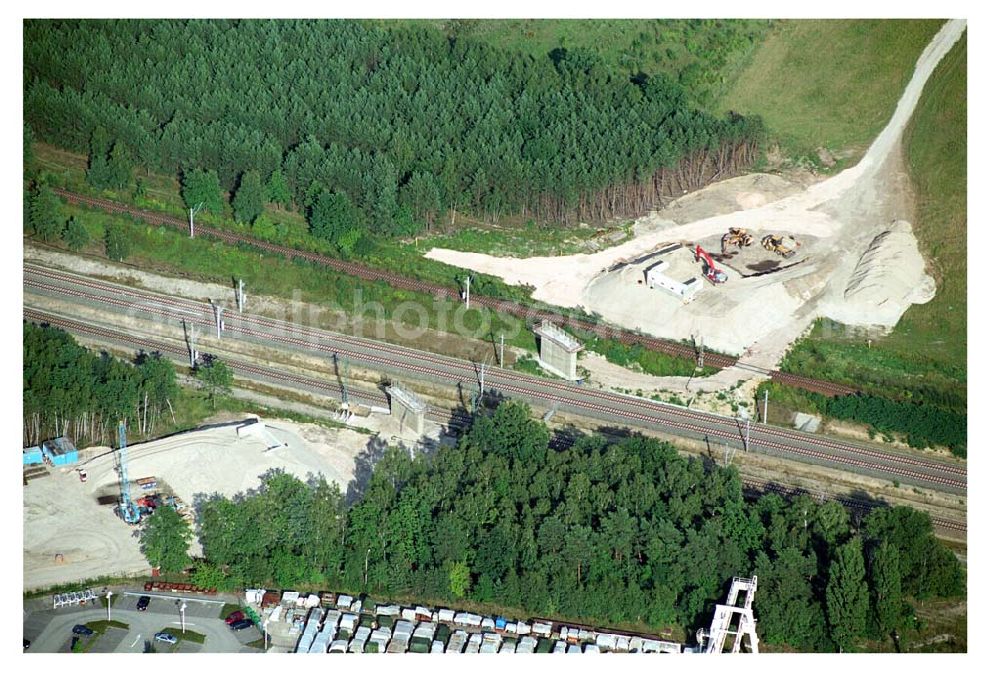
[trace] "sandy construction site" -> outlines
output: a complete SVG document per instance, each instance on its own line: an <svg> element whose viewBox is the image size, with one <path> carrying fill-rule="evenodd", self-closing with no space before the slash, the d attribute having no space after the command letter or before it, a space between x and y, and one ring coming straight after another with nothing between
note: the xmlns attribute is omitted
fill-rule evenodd
<svg viewBox="0 0 1000 677"><path fill-rule="evenodd" d="M593 254L517 259L433 248L426 257L500 277L507 283L532 285L537 300L568 308L583 307L611 323L660 337L683 340L699 337L707 347L743 356L743 361L765 368L775 368L788 346L820 316L882 332L891 329L910 305L929 302L936 291L912 232L909 186L902 160L900 138L932 70L964 32L965 21L949 21L925 49L891 119L858 164L830 178L801 186L778 176L754 174L723 181L679 199L636 222L636 236L628 242ZM693 253L697 244L714 256L720 252L720 237L731 228L745 228L756 239L751 248L720 264L729 280L716 286L708 284L687 301L642 283L645 258L670 243L683 243ZM794 238L799 245L787 260L761 248L761 239L768 234Z"/></svg>
<svg viewBox="0 0 1000 677"><path fill-rule="evenodd" d="M198 497L219 494L230 496L259 486L261 475L278 467L304 480L320 475L339 485L345 493L359 470L359 477L388 440L389 435L375 436L353 430L279 420L263 419L267 432L239 436L235 429L246 419L241 416L237 422L214 424L142 444L129 445L128 468L135 499L144 493L134 484L136 479L150 475L158 479L157 493L178 496L185 505L193 506ZM23 528L24 590L29 590L98 576L148 571L148 565L140 551L136 528L127 525L113 514L120 487L113 454L107 447L82 450L80 466L88 470L88 482L81 482L75 469L50 468L50 475L31 480L24 488ZM377 428L378 423L366 418L365 425ZM199 552L196 541L192 553Z"/></svg>

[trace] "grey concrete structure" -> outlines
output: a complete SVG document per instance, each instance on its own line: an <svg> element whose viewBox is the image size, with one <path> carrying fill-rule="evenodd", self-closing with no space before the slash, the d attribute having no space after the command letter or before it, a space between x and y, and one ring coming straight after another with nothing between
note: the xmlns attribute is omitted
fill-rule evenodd
<svg viewBox="0 0 1000 677"><path fill-rule="evenodd" d="M399 432L407 428L419 436L424 434L424 423L427 410L427 404L413 393L399 384L393 384L389 390L391 419L399 424Z"/></svg>
<svg viewBox="0 0 1000 677"><path fill-rule="evenodd" d="M539 363L545 369L568 380L577 380L576 372L577 354L583 347L576 339L555 325L547 321L544 321L533 328L534 333L540 338L540 352Z"/></svg>

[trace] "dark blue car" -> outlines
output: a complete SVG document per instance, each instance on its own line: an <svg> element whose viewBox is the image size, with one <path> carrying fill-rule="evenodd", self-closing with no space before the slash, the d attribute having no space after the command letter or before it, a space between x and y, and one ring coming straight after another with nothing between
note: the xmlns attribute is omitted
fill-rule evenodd
<svg viewBox="0 0 1000 677"><path fill-rule="evenodd" d="M73 626L72 630L73 634L83 636L90 636L94 634L94 631L85 625L81 624L78 624Z"/></svg>

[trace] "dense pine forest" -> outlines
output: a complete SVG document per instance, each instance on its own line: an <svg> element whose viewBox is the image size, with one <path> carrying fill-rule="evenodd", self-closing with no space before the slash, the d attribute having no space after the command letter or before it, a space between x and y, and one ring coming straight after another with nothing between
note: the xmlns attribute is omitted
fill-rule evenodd
<svg viewBox="0 0 1000 677"><path fill-rule="evenodd" d="M548 221L597 221L641 213L668 197L735 173L754 163L764 133L760 122L733 114L721 120L696 109L674 76L627 75L608 67L593 49L559 47L544 58L505 51L422 26L385 27L348 21L26 21L24 45L25 119L33 138L90 155L89 181L111 188L121 182L126 167L181 175L187 201L218 209L219 190L228 193L237 219L250 223L268 201L292 205L306 214L315 233L348 249L361 238L412 233L457 211L493 220L512 214Z"/></svg>
<svg viewBox="0 0 1000 677"><path fill-rule="evenodd" d="M760 577L756 607L762 639L772 645L818 651L855 648L866 638L882 639L913 624L912 600L963 595L965 575L955 556L933 536L928 515L905 508L877 508L859 522L840 503L768 493L751 504L744 499L737 470L679 456L669 444L639 436L616 444L599 437L583 437L566 452L549 447L550 431L521 404L507 402L491 416L479 416L455 448L443 447L427 457L389 448L364 487L352 486L348 493L359 497L349 505L338 488L320 479L305 483L278 471L266 477L259 489L234 497L200 497L197 531L206 560L196 566L194 577L199 584L219 586L316 586L440 600L468 600L540 615L584 619L599 623L635 623L657 628L670 624L692 631L704 625L733 575Z"/></svg>

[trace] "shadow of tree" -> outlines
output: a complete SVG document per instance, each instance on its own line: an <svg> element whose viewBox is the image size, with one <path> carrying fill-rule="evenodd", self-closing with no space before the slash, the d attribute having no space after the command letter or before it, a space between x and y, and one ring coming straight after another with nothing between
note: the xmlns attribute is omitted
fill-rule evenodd
<svg viewBox="0 0 1000 677"><path fill-rule="evenodd" d="M346 502L348 506L352 505L362 497L370 482L376 465L385 455L390 446L389 442L380 436L372 436L366 444L364 450L355 457L354 477L348 485L346 493Z"/></svg>

